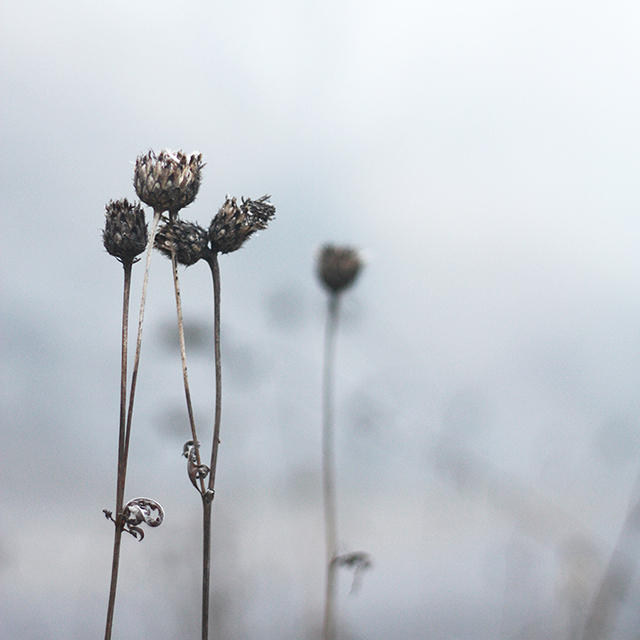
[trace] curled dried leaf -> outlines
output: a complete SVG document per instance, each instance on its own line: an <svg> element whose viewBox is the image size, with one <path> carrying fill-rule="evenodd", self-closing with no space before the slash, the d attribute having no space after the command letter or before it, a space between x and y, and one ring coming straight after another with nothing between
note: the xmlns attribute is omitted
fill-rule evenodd
<svg viewBox="0 0 640 640"><path fill-rule="evenodd" d="M141 497L129 501L125 506L123 510L123 514L124 524L123 529L141 541L144 537L144 531L137 525L144 524L150 527L156 527L160 525L164 518L164 511L161 505L155 501L151 499Z"/></svg>
<svg viewBox="0 0 640 640"><path fill-rule="evenodd" d="M360 586L361 582L361 576L362 572L370 568L373 563L371 556L365 552L360 551L341 555L333 558L332 563L337 567L343 567L354 570L354 575L350 593L356 593Z"/></svg>
<svg viewBox="0 0 640 640"><path fill-rule="evenodd" d="M203 464L198 464L197 455L197 447L199 447L199 442L196 446L192 440L191 440L184 444L182 455L187 458L188 464L187 470L189 478L195 488L201 493L202 493L197 481L206 478L208 475L210 470L208 466Z"/></svg>

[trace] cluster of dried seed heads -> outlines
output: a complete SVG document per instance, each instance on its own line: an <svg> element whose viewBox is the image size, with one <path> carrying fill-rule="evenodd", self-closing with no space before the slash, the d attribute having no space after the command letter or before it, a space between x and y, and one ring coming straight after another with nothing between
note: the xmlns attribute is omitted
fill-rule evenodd
<svg viewBox="0 0 640 640"><path fill-rule="evenodd" d="M213 219L208 230L194 223L181 220L177 215L180 210L194 201L201 183L202 155L195 153L189 156L181 151L163 150L157 155L152 151L137 157L133 180L136 193L142 202L152 207L156 213L168 213L156 236L154 243L155 248L168 257L175 255L178 263L189 266L202 259L210 260L215 253L229 253L240 248L248 238L256 232L265 228L275 214L275 207L270 203L267 195L255 200L242 198L239 204L235 198L227 196L225 202ZM131 205L125 200L107 204L107 222L103 237L106 250L123 262L132 261L143 252L147 242L147 230L143 212L139 204Z"/></svg>
<svg viewBox="0 0 640 640"><path fill-rule="evenodd" d="M240 205L235 198L227 197L224 204L212 221L208 231L196 224L176 219L167 221L160 229L154 247L170 258L173 250L178 262L188 267L202 258L207 259L217 253L229 253L237 250L257 231L265 229L268 223L275 216L275 207L267 201L270 197L266 195L256 200L242 198Z"/></svg>

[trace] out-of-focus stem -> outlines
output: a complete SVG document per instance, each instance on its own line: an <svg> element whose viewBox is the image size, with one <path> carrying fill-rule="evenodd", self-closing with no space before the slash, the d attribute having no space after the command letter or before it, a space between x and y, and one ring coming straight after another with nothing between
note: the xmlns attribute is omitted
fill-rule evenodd
<svg viewBox="0 0 640 640"><path fill-rule="evenodd" d="M339 293L333 293L329 296L324 351L323 384L323 394L322 411L323 415L322 436L322 466L325 534L326 556L326 577L325 610L323 629L323 640L331 640L335 639L336 593L337 515L335 489L335 468L333 422L333 379L335 348L335 337L338 317L339 303Z"/></svg>
<svg viewBox="0 0 640 640"><path fill-rule="evenodd" d="M637 549L640 544L640 473L636 479L629 502L625 520L605 571L591 605L585 625L582 640L600 640L609 637L611 629L630 588L636 566Z"/></svg>

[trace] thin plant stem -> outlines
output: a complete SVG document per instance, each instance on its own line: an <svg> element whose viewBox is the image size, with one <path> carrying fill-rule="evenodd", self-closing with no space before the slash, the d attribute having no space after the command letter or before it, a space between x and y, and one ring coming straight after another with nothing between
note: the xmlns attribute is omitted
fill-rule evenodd
<svg viewBox="0 0 640 640"><path fill-rule="evenodd" d="M209 481L209 490L214 491L218 450L218 446L220 442L221 408L222 387L221 366L220 316L221 289L219 264L217 254L214 253L208 261L212 272L214 304L214 345L215 367L215 403L214 426Z"/></svg>
<svg viewBox="0 0 640 640"><path fill-rule="evenodd" d="M333 376L335 353L335 339L339 306L339 293L331 293L328 303L327 321L324 350L323 387L323 398L322 409L323 417L322 440L322 467L326 557L326 577L325 610L323 629L323 640L331 640L335 639L336 597L336 590L337 522L337 514L335 490L335 467L333 421Z"/></svg>
<svg viewBox="0 0 640 640"><path fill-rule="evenodd" d="M186 355L186 349L184 333L184 326L177 262L174 248L172 247L171 257L176 304L178 323L181 358L183 378L187 408L197 465L201 468L201 462L195 422L192 404L188 377ZM200 477L200 491L203 495L205 490L204 480Z"/></svg>
<svg viewBox="0 0 640 640"><path fill-rule="evenodd" d="M212 494L205 492L204 478L200 477L200 490L203 507L203 565L202 588L202 640L208 640L209 597L210 583L210 550L211 528L211 502ZM172 264L179 332L183 377L188 414L196 458L197 465L201 468L201 461L188 379L183 316L175 250L172 247ZM216 403L216 416L218 412Z"/></svg>
<svg viewBox="0 0 640 640"><path fill-rule="evenodd" d="M162 211L155 211L147 249L146 261L141 300L136 349L129 398L128 411L126 407L126 389L128 338L128 322L131 276L131 264L128 271L125 265L125 288L123 308L123 314L121 384L120 425L118 456L118 471L116 504L114 550L113 554L111 582L105 633L105 640L110 640L112 632L122 534L124 523L123 508L126 478L127 465L135 391L140 358L143 324L151 256Z"/></svg>
<svg viewBox="0 0 640 640"><path fill-rule="evenodd" d="M202 640L208 640L209 618L210 577L211 559L211 518L212 504L211 500L208 496L202 495L203 511L203 565L202 588Z"/></svg>
<svg viewBox="0 0 640 640"><path fill-rule="evenodd" d="M203 504L203 551L202 626L202 640L208 640L211 557L211 524L212 502L214 494L218 447L220 440L221 410L221 397L222 393L221 370L220 323L220 274L217 253L213 253L207 260L212 272L214 307L214 346L215 368L215 404L213 437L208 488L208 492L202 494Z"/></svg>
<svg viewBox="0 0 640 640"><path fill-rule="evenodd" d="M111 639L119 565L121 543L123 527L122 516L124 497L126 462L124 453L126 426L127 367L128 339L128 324L132 265L132 261L123 263L124 273L122 331L121 362L120 407L117 480L116 503L116 512L114 542L111 577L105 634L105 640Z"/></svg>
<svg viewBox="0 0 640 640"><path fill-rule="evenodd" d="M126 476L126 461L128 457L136 386L140 360L143 326L151 258L162 211L155 211L147 249L145 269L141 298L136 347L129 398L126 431L124 447L124 471L123 476Z"/></svg>

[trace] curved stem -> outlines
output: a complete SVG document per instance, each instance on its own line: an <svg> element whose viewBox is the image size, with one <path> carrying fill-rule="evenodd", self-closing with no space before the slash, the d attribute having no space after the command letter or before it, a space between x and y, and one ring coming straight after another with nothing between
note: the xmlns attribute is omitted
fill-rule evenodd
<svg viewBox="0 0 640 640"><path fill-rule="evenodd" d="M176 257L173 246L171 256L176 305L178 321L179 337L183 378L187 408L197 465L201 467L201 460L199 450L199 443L197 437L196 428L192 404L187 370L186 353L183 316ZM200 478L200 493L204 495L205 487L203 478Z"/></svg>
<svg viewBox="0 0 640 640"><path fill-rule="evenodd" d="M124 273L121 357L120 412L119 427L118 461L115 519L115 528L111 578L105 635L105 640L111 639L116 594L123 524L121 515L123 508L126 470L125 449L126 417L127 354L128 350L128 320L131 282L132 262L123 263Z"/></svg>
<svg viewBox="0 0 640 640"><path fill-rule="evenodd" d="M335 637L336 597L336 565L335 561L337 554L337 513L335 491L335 467L333 421L333 376L335 349L335 336L338 318L339 302L339 294L331 293L328 303L327 322L325 335L323 381L323 393L322 466L325 531L326 559L326 572L325 611L323 629L323 640L331 640Z"/></svg>
<svg viewBox="0 0 640 640"><path fill-rule="evenodd" d="M126 461L128 457L135 394L140 358L144 317L148 285L151 257L162 211L155 211L147 249L145 269L142 291L138 327L136 349L131 382L124 448L124 471L123 476L126 476Z"/></svg>
<svg viewBox="0 0 640 640"><path fill-rule="evenodd" d="M208 261L212 272L214 305L214 344L215 366L215 404L214 427L209 480L209 489L214 491L218 449L220 441L221 409L222 384L221 377L221 354L220 331L220 303L221 297L220 274L218 259L216 253Z"/></svg>
<svg viewBox="0 0 640 640"><path fill-rule="evenodd" d="M207 260L212 272L214 307L214 345L215 367L215 397L214 426L208 489L208 493L203 495L203 565L202 588L202 640L208 640L211 559L211 523L212 503L214 492L218 447L220 440L221 410L221 397L222 393L221 372L220 321L220 274L217 254L212 254Z"/></svg>

